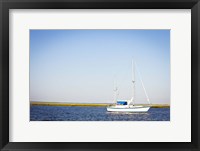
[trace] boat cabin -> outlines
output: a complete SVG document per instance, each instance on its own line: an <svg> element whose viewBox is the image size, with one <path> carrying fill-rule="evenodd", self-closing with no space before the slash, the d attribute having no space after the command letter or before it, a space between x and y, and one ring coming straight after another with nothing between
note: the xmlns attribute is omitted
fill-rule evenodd
<svg viewBox="0 0 200 151"><path fill-rule="evenodd" d="M117 100L117 105L128 105L128 104L127 100Z"/></svg>

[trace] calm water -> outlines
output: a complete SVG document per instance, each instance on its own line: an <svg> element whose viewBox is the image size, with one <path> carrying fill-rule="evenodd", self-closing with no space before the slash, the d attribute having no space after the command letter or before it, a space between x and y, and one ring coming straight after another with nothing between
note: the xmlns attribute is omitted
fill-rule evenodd
<svg viewBox="0 0 200 151"><path fill-rule="evenodd" d="M106 107L68 107L48 106L31 106L30 111L30 120L33 121L170 121L170 108L150 108L150 110L146 113L114 113L108 112L106 111Z"/></svg>

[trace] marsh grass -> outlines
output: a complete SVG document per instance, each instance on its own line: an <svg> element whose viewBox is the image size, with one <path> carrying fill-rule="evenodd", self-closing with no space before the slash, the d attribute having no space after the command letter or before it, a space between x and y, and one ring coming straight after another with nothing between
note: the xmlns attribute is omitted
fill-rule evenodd
<svg viewBox="0 0 200 151"><path fill-rule="evenodd" d="M106 107L110 105L111 104L101 103L103 104L98 103L100 104L94 103L69 103L53 102L32 102L31 100L30 105L33 106L73 106L88 107ZM144 104L136 104L138 105L149 106L155 108L170 108L170 105L168 104L150 104L152 105Z"/></svg>

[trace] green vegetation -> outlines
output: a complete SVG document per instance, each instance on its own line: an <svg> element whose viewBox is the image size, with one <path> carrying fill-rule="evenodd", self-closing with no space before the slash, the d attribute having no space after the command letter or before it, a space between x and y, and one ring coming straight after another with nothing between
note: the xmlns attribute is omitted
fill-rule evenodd
<svg viewBox="0 0 200 151"><path fill-rule="evenodd" d="M30 102L30 105L33 106L75 106L90 107L105 107L109 105L111 104L105 104L107 103L102 104L98 103L100 104L94 103L69 103L53 102ZM144 104L138 104L136 105L150 106L154 108L168 108L171 106L168 104L150 104L152 105Z"/></svg>
<svg viewBox="0 0 200 151"><path fill-rule="evenodd" d="M31 102L30 104L34 106L34 105L37 106L86 106L91 107L89 106L94 107L103 106L101 107L106 106L109 104L96 104L82 103L66 103L52 102Z"/></svg>

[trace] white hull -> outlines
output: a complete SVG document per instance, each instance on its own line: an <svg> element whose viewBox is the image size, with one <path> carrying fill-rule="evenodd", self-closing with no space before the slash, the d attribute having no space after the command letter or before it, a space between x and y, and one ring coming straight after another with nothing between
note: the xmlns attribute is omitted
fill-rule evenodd
<svg viewBox="0 0 200 151"><path fill-rule="evenodd" d="M107 111L112 112L149 112L147 111L151 108L149 107L142 106L138 106L124 107L125 108L114 106L110 106L112 107L107 107Z"/></svg>

